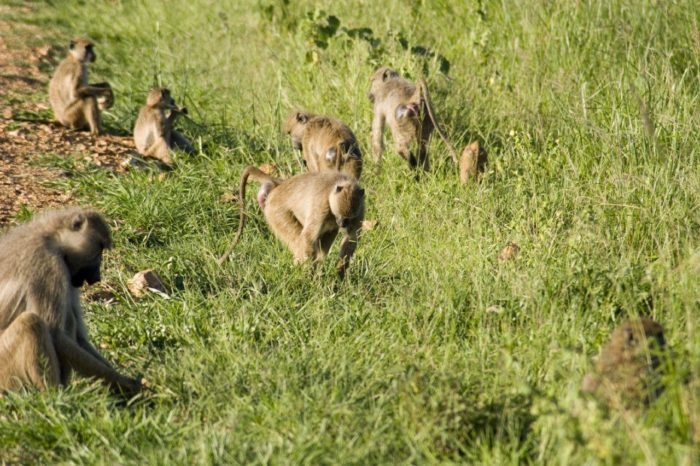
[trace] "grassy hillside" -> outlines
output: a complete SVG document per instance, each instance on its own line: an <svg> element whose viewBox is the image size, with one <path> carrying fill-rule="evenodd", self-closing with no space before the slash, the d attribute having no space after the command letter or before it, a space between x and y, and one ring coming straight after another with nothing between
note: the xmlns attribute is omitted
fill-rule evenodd
<svg viewBox="0 0 700 466"><path fill-rule="evenodd" d="M86 320L97 344L129 374L144 373L156 390L126 406L86 380L50 394L13 394L0 399L0 460L98 464L347 463L421 463L690 464L699 460L700 428L700 156L700 11L694 1L435 1L155 0L147 2L47 2L17 19L40 25L51 43L62 47L72 36L89 36L97 42L94 79L111 81L118 100L104 118L108 131L129 134L150 86L166 85L191 114L178 125L204 150L195 156L178 155L178 170L163 178L153 169L115 175L97 167L79 168L74 159L42 158L73 173L64 186L114 220L116 247L106 258L105 280L118 291L118 303L86 305ZM250 223L232 259L221 269L213 259L225 250L238 224L236 207L219 199L234 188L245 165L274 162L286 173L300 172L302 164L279 128L283 117L294 107L335 115L356 131L366 159L367 218L380 223L363 237L346 281L336 281L330 260L315 273L294 264L290 253L274 239L250 195ZM444 145L435 137L431 145L433 171L418 182L390 148L379 176L373 174L369 142L371 111L366 95L372 71L382 63L414 79L425 75L445 128L457 147L478 138L489 151L491 164L482 184L461 187ZM579 393L580 381L613 328L626 318L643 314L662 322L674 355L663 396L643 415L606 411ZM155 296L135 302L124 284L137 270L154 267L175 290L169 300ZM500 264L496 255L509 240L522 247L518 261Z"/></svg>

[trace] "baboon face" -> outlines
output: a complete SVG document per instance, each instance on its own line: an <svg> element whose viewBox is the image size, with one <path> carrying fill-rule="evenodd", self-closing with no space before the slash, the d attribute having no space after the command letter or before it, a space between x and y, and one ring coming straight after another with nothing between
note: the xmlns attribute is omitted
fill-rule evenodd
<svg viewBox="0 0 700 466"><path fill-rule="evenodd" d="M348 181L337 183L333 190L330 200L330 207L336 218L337 223L340 228L347 228L356 220L363 216L364 212L364 189L355 183Z"/></svg>
<svg viewBox="0 0 700 466"><path fill-rule="evenodd" d="M72 287L81 287L84 283L93 284L101 279L100 270L103 250L112 247L110 230L108 226L99 214L89 211L77 213L68 220L68 224L63 227L58 236L58 242L61 249L70 274Z"/></svg>
<svg viewBox="0 0 700 466"><path fill-rule="evenodd" d="M93 63L96 59L96 55L93 49L93 44L89 40L83 39L78 38L71 41L69 47L70 52L75 58L81 62L88 62Z"/></svg>
<svg viewBox="0 0 700 466"><path fill-rule="evenodd" d="M295 150L302 151L302 140L308 121L316 115L310 113L297 111L289 115L284 124L284 132L291 137L292 145Z"/></svg>
<svg viewBox="0 0 700 466"><path fill-rule="evenodd" d="M147 105L153 107L158 107L164 109L171 109L176 107L174 99L171 95L170 90L166 88L153 88L149 93L147 99Z"/></svg>
<svg viewBox="0 0 700 466"><path fill-rule="evenodd" d="M391 79L399 77L399 73L388 67L384 66L377 69L371 78L370 91L368 92L368 96L369 100L373 103L379 90L383 85L387 81Z"/></svg>

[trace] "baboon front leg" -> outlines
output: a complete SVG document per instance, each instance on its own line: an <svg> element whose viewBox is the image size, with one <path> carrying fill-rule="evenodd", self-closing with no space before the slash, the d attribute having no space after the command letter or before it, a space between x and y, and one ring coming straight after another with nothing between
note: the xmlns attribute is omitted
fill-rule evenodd
<svg viewBox="0 0 700 466"><path fill-rule="evenodd" d="M337 235L338 231L337 230L333 230L323 234L319 240L320 244L317 254L317 259L321 260L325 258L327 255Z"/></svg>
<svg viewBox="0 0 700 466"><path fill-rule="evenodd" d="M60 382L60 370L58 358L47 326L39 315L29 312L25 312L16 318L11 325L0 334L0 390L13 390L26 385L34 386L42 390L51 386L57 386Z"/></svg>
<svg viewBox="0 0 700 466"><path fill-rule="evenodd" d="M100 379L106 383L111 389L123 392L127 394L134 394L140 390L141 386L141 382L122 375L110 366L104 364L98 359L82 348L76 342L60 331L56 331L53 337L54 346L59 360L68 365L74 370L85 377L92 377Z"/></svg>
<svg viewBox="0 0 700 466"><path fill-rule="evenodd" d="M346 232L341 245L340 256L336 266L336 270L340 278L344 278L346 270L355 251L356 250L361 226L361 221L359 226Z"/></svg>

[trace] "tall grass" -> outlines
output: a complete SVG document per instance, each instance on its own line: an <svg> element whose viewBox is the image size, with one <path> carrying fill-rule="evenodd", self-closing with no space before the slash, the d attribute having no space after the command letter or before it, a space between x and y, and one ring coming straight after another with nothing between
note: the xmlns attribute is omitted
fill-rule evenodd
<svg viewBox="0 0 700 466"><path fill-rule="evenodd" d="M169 464L274 463L424 463L691 464L698 461L700 341L700 157L698 151L700 72L700 11L694 1L477 2L400 0L346 2L265 0L232 1L38 2L35 12L17 19L41 25L48 41L59 46L75 35L87 35L98 43L94 75L112 82L118 101L104 119L109 131L129 133L150 86L165 84L192 113L180 126L205 150L194 156L178 155L178 169L164 180L149 170L115 176L99 169L76 170L71 187L115 222L116 249L107 258L105 277L118 290L118 303L86 305L88 324L97 343L129 373L142 372L155 386L154 393L126 406L83 380L62 391L9 395L0 401L0 459L13 462ZM294 265L290 254L274 239L256 208L232 260L221 269L214 264L237 228L237 210L219 198L235 187L244 165L274 162L285 172L300 172L300 161L279 129L282 117L296 107L340 117L357 132L366 158L367 217L380 223L363 237L347 281L337 282L329 262L315 273ZM457 147L478 138L489 151L490 165L482 184L460 187L444 146L436 137L430 147L434 170L417 183L399 157L389 149L381 175L373 175L369 143L368 77L379 64L391 65L410 78L426 76L444 126ZM607 412L579 393L580 381L601 345L620 321L644 313L663 323L674 355L664 394L646 413ZM130 299L124 283L134 272L154 266L175 289L171 298ZM495 257L508 240L521 245L519 260L502 265Z"/></svg>

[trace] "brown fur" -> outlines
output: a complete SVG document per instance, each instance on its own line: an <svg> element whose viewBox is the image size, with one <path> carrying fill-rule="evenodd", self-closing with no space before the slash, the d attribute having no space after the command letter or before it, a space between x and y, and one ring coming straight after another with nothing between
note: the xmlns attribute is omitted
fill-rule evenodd
<svg viewBox="0 0 700 466"><path fill-rule="evenodd" d="M74 208L49 212L30 222L12 229L0 238L0 390L13 390L23 386L34 386L40 389L68 383L73 369L83 376L100 378L113 389L134 394L140 389L140 381L119 374L99 353L89 341L80 304L79 288L83 282L93 283L99 280L102 250L111 247L110 231L103 218L94 211Z"/></svg>
<svg viewBox="0 0 700 466"><path fill-rule="evenodd" d="M68 55L58 66L49 84L49 99L56 118L62 125L75 129L83 129L88 128L92 134L102 134L100 111L112 107L114 100L114 95L110 85L106 83L88 84L88 64L96 61L96 55L93 50L93 44L87 39L74 39L70 44L70 51Z"/></svg>
<svg viewBox="0 0 700 466"><path fill-rule="evenodd" d="M148 93L146 105L140 111L134 129L134 142L140 154L157 159L170 167L173 162L170 152L175 149L183 150L188 153L194 153L193 145L183 135L173 129L174 120L179 115L189 113L185 107L179 108L172 97L169 88L154 88Z"/></svg>
<svg viewBox="0 0 700 466"><path fill-rule="evenodd" d="M266 192L262 204L265 217L274 234L291 250L297 262L308 260L322 260L327 254L340 229L344 235L336 270L342 278L356 248L364 216L364 191L354 177L335 171L328 171L301 174L282 181L264 174L256 167L248 167L242 174L239 199L241 204L239 228L235 241L227 252L218 261L222 264L228 257L240 238L245 222L244 210L245 186L249 177L264 184L260 192Z"/></svg>
<svg viewBox="0 0 700 466"><path fill-rule="evenodd" d="M302 150L305 163L309 172L316 172L326 170L338 170L359 179L362 171L362 155L356 137L350 128L339 120L306 112L297 111L290 114L285 121L283 129L291 138L293 147L297 150Z"/></svg>
<svg viewBox="0 0 700 466"><path fill-rule="evenodd" d="M657 396L663 388L659 379L658 371L660 364L659 357L665 347L665 343L662 326L648 317L626 321L614 331L608 344L602 349L595 366L595 371L586 375L583 381L582 388L584 392L597 394L610 403L614 404L621 403L626 406L649 402Z"/></svg>
<svg viewBox="0 0 700 466"><path fill-rule="evenodd" d="M450 151L453 162L458 163L456 153L437 123L436 116L425 81L421 79L417 86L408 80L401 78L398 72L387 67L381 67L372 76L370 89L368 96L373 105L372 140L373 155L378 166L380 165L383 152L383 135L385 124L389 125L393 136L397 152L408 162L411 168L415 168L420 164L425 171L429 170L430 166L427 148L432 131L436 129ZM416 142L418 146L417 156L411 151L411 147Z"/></svg>
<svg viewBox="0 0 700 466"><path fill-rule="evenodd" d="M482 150L478 141L475 141L464 147L459 163L460 178L461 184L466 184L471 179L472 179L478 182L485 169L487 158L486 152Z"/></svg>

